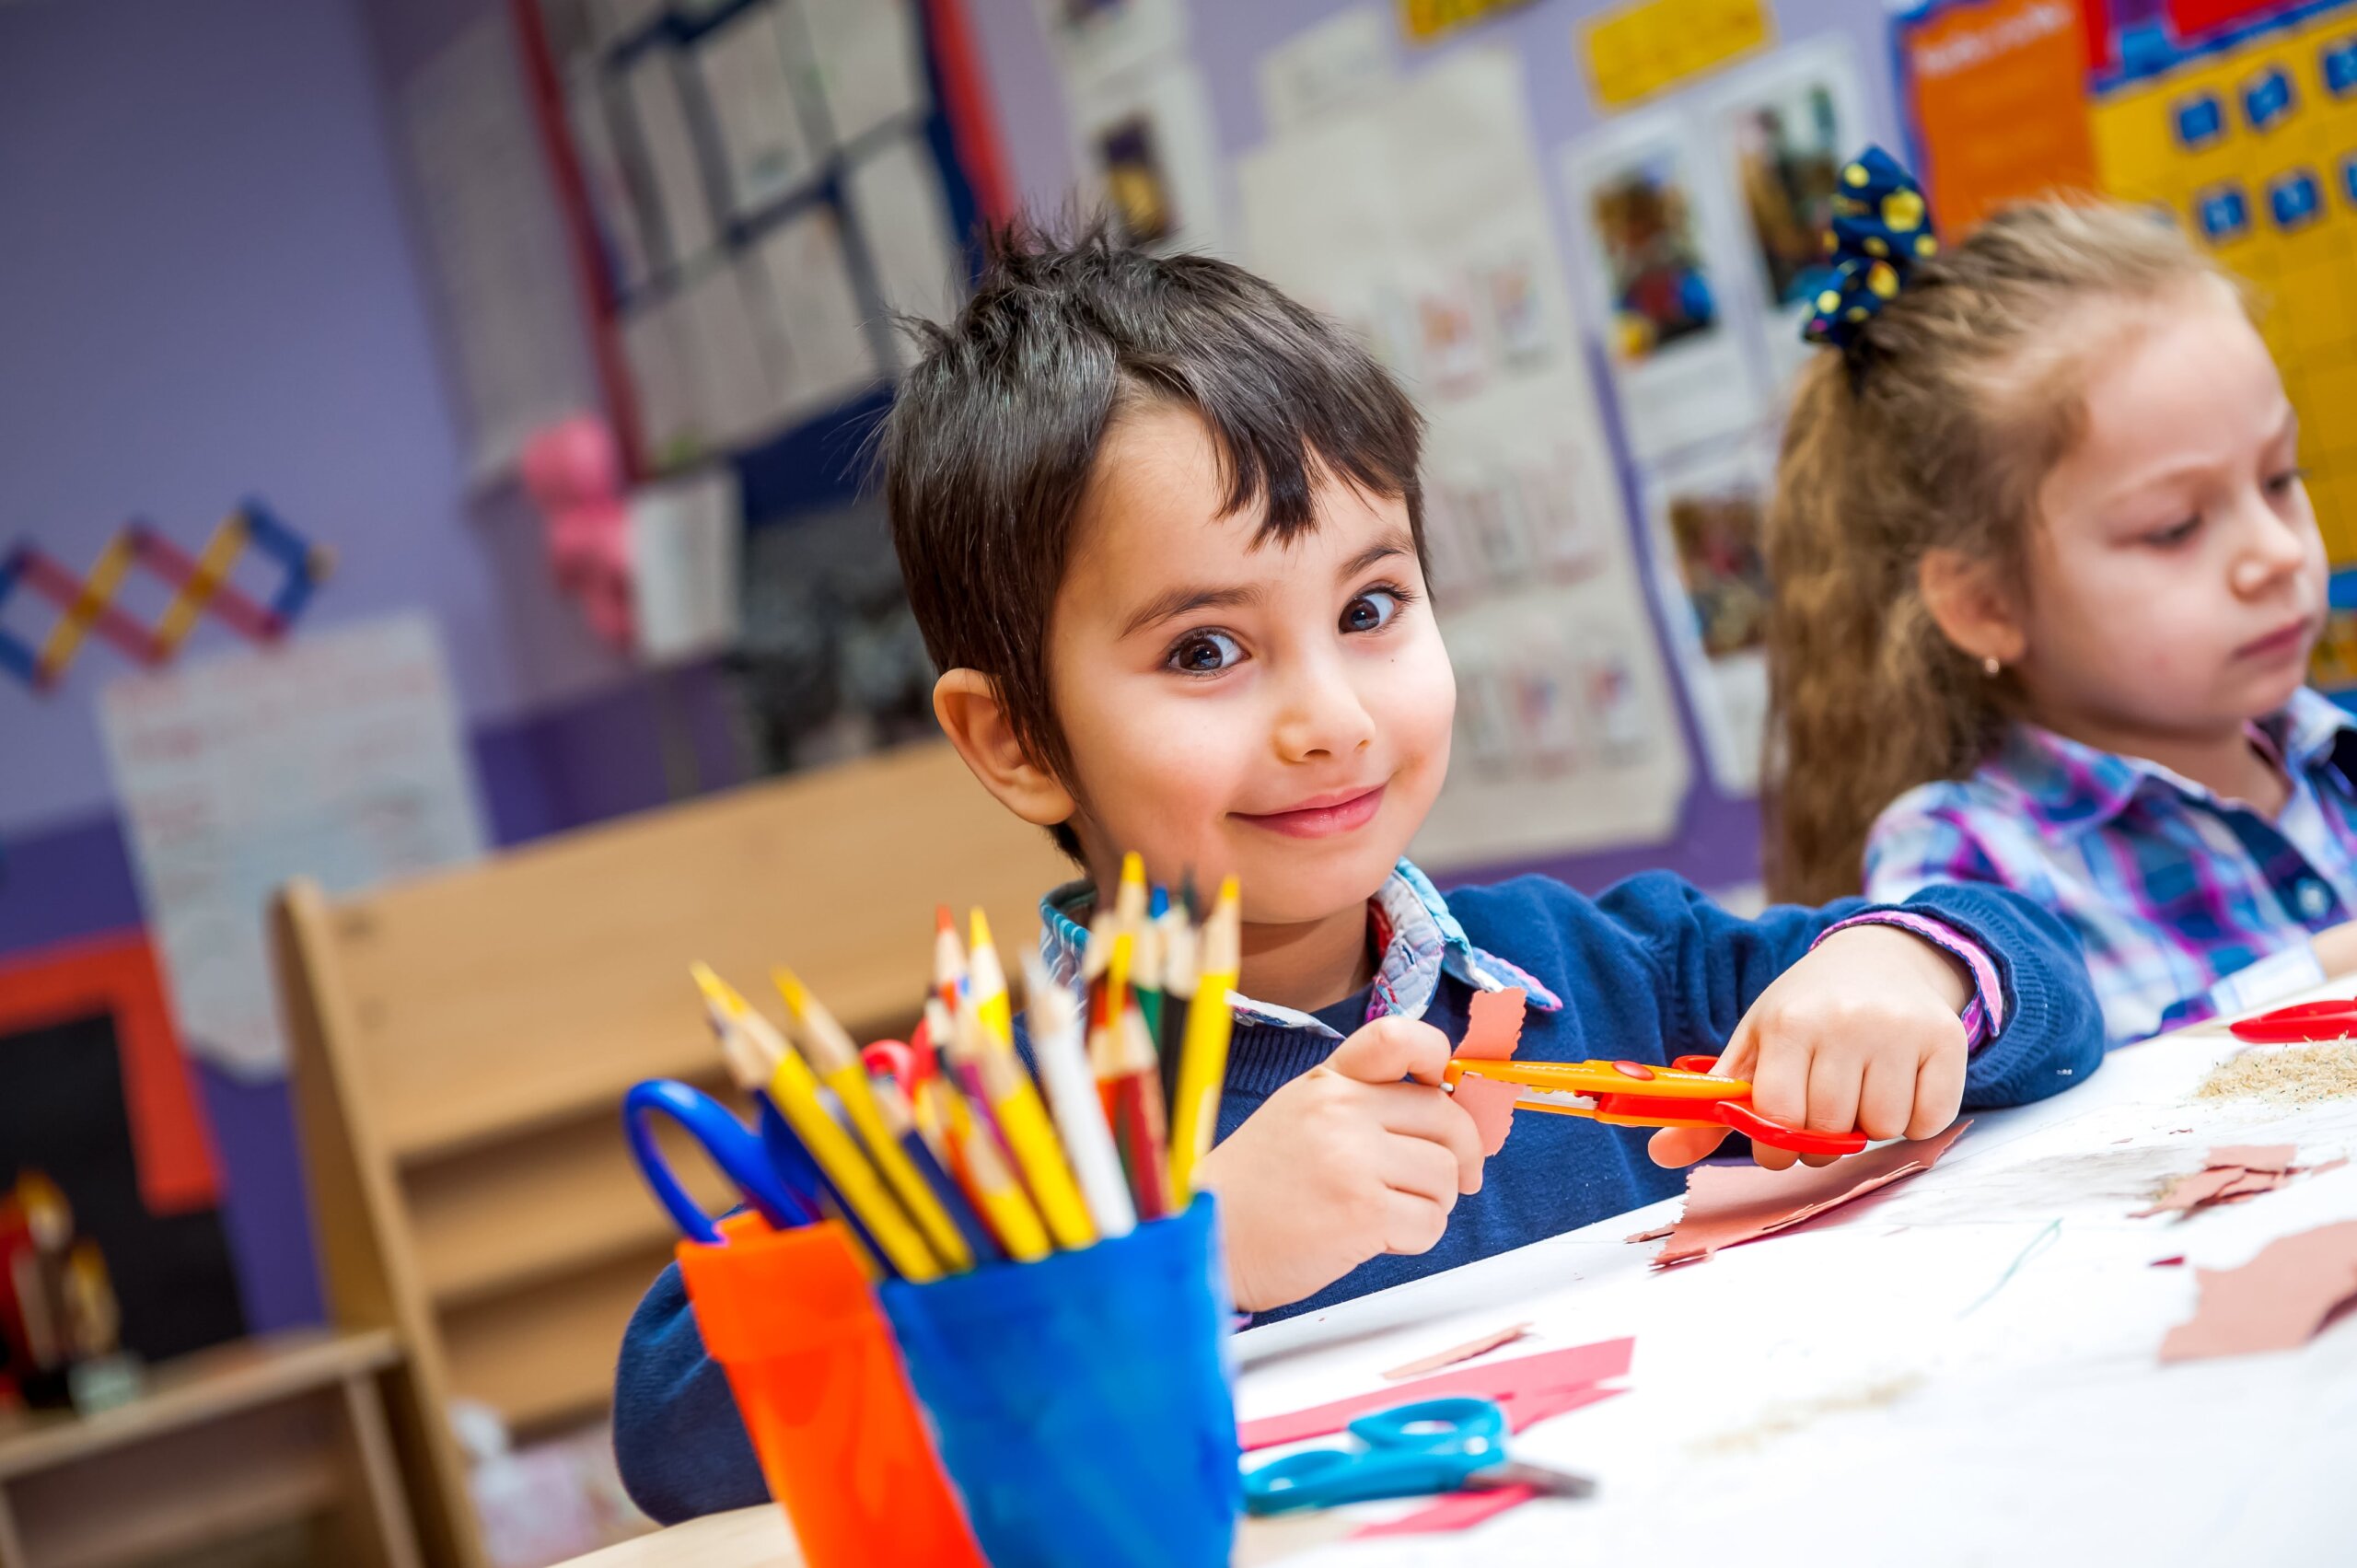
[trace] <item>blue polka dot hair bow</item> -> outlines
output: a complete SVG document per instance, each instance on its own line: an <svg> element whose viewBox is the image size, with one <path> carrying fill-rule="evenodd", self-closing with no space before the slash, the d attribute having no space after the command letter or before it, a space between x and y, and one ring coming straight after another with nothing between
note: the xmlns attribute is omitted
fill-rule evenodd
<svg viewBox="0 0 2357 1568"><path fill-rule="evenodd" d="M1827 242L1830 261L1809 279L1811 315L1803 329L1804 339L1848 350L1860 327L1903 290L1917 263L1938 253L1927 205L1918 183L1894 157L1878 146L1872 145L1840 168Z"/></svg>

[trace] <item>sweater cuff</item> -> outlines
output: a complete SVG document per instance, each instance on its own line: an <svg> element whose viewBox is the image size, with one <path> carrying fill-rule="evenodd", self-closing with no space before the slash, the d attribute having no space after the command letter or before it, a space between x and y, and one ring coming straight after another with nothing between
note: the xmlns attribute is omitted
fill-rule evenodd
<svg viewBox="0 0 2357 1568"><path fill-rule="evenodd" d="M1974 989L1959 1016L1967 1028L1968 1050L1978 1050L2002 1032L2004 1020L2003 991L1994 962L1980 942L1939 918L1900 910L1882 910L1864 912L1836 923L1817 937L1817 944L1840 930L1863 924L1884 924L1898 927L1943 949L1966 965Z"/></svg>

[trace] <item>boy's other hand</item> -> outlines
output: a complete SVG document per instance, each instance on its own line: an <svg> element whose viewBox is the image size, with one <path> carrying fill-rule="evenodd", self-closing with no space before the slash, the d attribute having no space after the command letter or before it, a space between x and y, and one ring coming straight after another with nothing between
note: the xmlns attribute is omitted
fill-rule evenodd
<svg viewBox="0 0 2357 1568"><path fill-rule="evenodd" d="M1423 1253L1438 1241L1458 1195L1475 1193L1481 1184L1483 1158L1473 1120L1439 1086L1452 1047L1440 1030L1422 1021L1392 1016L1369 1024L1343 1040L1322 1064L1286 1084L1206 1156L1199 1168L1201 1183L1218 1194L1229 1273L1237 1306L1247 1311L1269 1309L1309 1295L1375 1255Z"/></svg>
<svg viewBox="0 0 2357 1568"><path fill-rule="evenodd" d="M1772 1121L1821 1132L1864 1131L1871 1139L1927 1138L1949 1127L1959 1111L1969 1048L1960 1014L1972 993L1965 966L1938 947L1897 926L1865 924L1834 932L1762 992L1737 1027L1713 1073L1751 1081L1753 1108ZM1715 1129L1665 1129L1652 1135L1648 1153L1660 1166L1683 1167L1707 1156L1727 1134ZM1821 1166L1839 1156L1805 1156L1755 1144L1757 1163L1772 1169L1787 1168L1798 1158Z"/></svg>

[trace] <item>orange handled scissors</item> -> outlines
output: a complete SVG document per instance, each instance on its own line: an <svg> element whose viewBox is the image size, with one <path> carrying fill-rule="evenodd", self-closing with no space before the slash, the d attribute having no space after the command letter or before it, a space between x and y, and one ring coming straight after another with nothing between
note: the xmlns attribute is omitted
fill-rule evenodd
<svg viewBox="0 0 2357 1568"><path fill-rule="evenodd" d="M1759 1144L1803 1155L1852 1155L1864 1149L1869 1141L1862 1132L1823 1132L1792 1127L1762 1116L1750 1104L1751 1085L1747 1081L1710 1075L1715 1057L1680 1056L1666 1069L1630 1061L1594 1061L1568 1063L1504 1060L1456 1060L1448 1063L1443 1082L1452 1087L1466 1074L1517 1086L1516 1109L1578 1116L1614 1125L1721 1129L1742 1132Z"/></svg>

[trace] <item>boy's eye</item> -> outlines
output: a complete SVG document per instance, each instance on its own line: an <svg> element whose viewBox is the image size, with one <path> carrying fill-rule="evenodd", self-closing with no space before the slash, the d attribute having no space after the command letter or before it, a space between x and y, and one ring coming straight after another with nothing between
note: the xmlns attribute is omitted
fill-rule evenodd
<svg viewBox="0 0 2357 1568"><path fill-rule="evenodd" d="M1379 630L1392 620L1400 607L1401 596L1394 590L1377 588L1365 591L1357 596L1346 606L1340 621L1341 630L1347 633L1365 633Z"/></svg>
<svg viewBox="0 0 2357 1568"><path fill-rule="evenodd" d="M1243 652L1236 638L1223 632L1202 631L1186 634L1174 645L1167 657L1167 667L1178 672L1197 675L1216 673L1240 661Z"/></svg>
<svg viewBox="0 0 2357 1568"><path fill-rule="evenodd" d="M2156 547L2166 548L2184 543L2190 539L2200 527L2201 518L2196 515L2170 527L2144 536L2143 542Z"/></svg>

